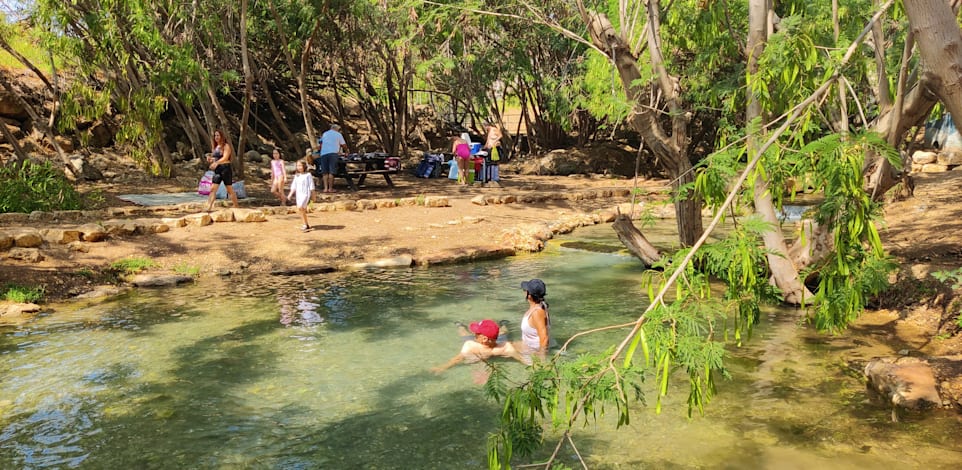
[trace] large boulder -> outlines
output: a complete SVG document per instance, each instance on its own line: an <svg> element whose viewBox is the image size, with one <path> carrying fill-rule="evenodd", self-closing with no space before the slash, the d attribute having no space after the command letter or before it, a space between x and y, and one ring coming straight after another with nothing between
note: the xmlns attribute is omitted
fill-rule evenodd
<svg viewBox="0 0 962 470"><path fill-rule="evenodd" d="M943 165L949 166L953 166L962 165L962 150L958 149L948 149L938 154L937 163Z"/></svg>
<svg viewBox="0 0 962 470"><path fill-rule="evenodd" d="M213 220L210 214L204 213L197 214L186 215L183 219L186 221L187 225L198 226L204 226L212 224Z"/></svg>
<svg viewBox="0 0 962 470"><path fill-rule="evenodd" d="M15 242L14 238L11 234L6 232L0 231L0 250L5 250L13 247Z"/></svg>
<svg viewBox="0 0 962 470"><path fill-rule="evenodd" d="M265 213L260 210L235 208L236 209L232 209L233 215L233 219L238 222L263 222L267 220Z"/></svg>
<svg viewBox="0 0 962 470"><path fill-rule="evenodd" d="M936 378L933 370L927 362L921 359L912 357L901 357L896 359L886 358L872 360L866 365L864 373L867 379L867 386L869 390L875 392L882 400L900 408L915 410L921 410L941 406L942 401L936 387Z"/></svg>
<svg viewBox="0 0 962 470"><path fill-rule="evenodd" d="M253 163L264 163L262 162L267 159L258 152L259 151L253 150L249 150L244 154L245 158L245 161Z"/></svg>
<svg viewBox="0 0 962 470"><path fill-rule="evenodd" d="M38 312L42 309L39 305L31 303L19 303L0 301L0 317L5 316L13 316Z"/></svg>

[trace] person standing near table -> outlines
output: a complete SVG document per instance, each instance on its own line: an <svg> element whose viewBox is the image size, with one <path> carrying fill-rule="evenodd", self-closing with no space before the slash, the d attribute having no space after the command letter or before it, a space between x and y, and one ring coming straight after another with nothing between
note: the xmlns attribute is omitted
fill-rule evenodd
<svg viewBox="0 0 962 470"><path fill-rule="evenodd" d="M484 126L486 135L483 150L488 151L488 168L485 170L490 174L477 178L483 183L489 180L496 182L500 185L499 170L499 163L503 155L501 149L500 142L503 135L498 126L488 121Z"/></svg>
<svg viewBox="0 0 962 470"><path fill-rule="evenodd" d="M337 170L338 162L338 156L342 149L346 152L348 149L347 145L340 131L340 126L332 123L330 129L322 134L319 140L320 148L320 157L319 166L321 175L322 188L322 192L327 193L331 193L335 192L333 188L334 184L334 176Z"/></svg>
<svg viewBox="0 0 962 470"><path fill-rule="evenodd" d="M468 184L468 165L472 165L471 158L471 153L469 143L464 138L455 136L453 140L452 147L452 151L455 155L456 160L456 164L458 167L458 184L464 185Z"/></svg>

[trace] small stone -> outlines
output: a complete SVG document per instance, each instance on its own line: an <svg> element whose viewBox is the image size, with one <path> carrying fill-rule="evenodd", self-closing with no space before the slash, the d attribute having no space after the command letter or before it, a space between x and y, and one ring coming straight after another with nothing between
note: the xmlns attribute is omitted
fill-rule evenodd
<svg viewBox="0 0 962 470"><path fill-rule="evenodd" d="M95 224L86 224L78 228L79 229L82 241L91 242L99 242L105 240L107 237L107 232L102 226Z"/></svg>
<svg viewBox="0 0 962 470"><path fill-rule="evenodd" d="M43 244L43 239L38 231L31 229L19 230L13 234L14 244L16 247L27 248L39 247Z"/></svg>
<svg viewBox="0 0 962 470"><path fill-rule="evenodd" d="M43 261L44 257L37 248L26 248L16 247L9 250L7 253L8 258L22 261L30 263L36 263Z"/></svg>
<svg viewBox="0 0 962 470"><path fill-rule="evenodd" d="M267 219L265 213L259 210L249 209L233 209L233 217L235 221L247 223L260 222L265 222Z"/></svg>
<svg viewBox="0 0 962 470"><path fill-rule="evenodd" d="M927 173L936 173L948 171L948 166L936 163L932 163L928 164L924 164L920 172Z"/></svg>
<svg viewBox="0 0 962 470"><path fill-rule="evenodd" d="M234 212L231 210L219 210L221 211L216 211L210 214L213 222L217 223L230 222L234 222Z"/></svg>
<svg viewBox="0 0 962 470"><path fill-rule="evenodd" d="M90 251L88 246L84 243L80 241L72 241L67 246L70 251L76 252L87 253Z"/></svg>
<svg viewBox="0 0 962 470"><path fill-rule="evenodd" d="M938 156L935 152L929 152L924 150L920 150L912 154L912 163L917 163L923 165L927 163L934 163Z"/></svg>
<svg viewBox="0 0 962 470"><path fill-rule="evenodd" d="M475 204L476 205L483 206L487 205L486 198L482 195L478 195L471 199L471 203Z"/></svg>

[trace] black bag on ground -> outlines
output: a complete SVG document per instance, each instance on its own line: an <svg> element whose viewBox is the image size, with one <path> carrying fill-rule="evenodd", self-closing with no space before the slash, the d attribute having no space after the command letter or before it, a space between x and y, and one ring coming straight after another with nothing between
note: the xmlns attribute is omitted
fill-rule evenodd
<svg viewBox="0 0 962 470"><path fill-rule="evenodd" d="M443 156L434 154L425 154L421 161L415 169L415 176L421 178L437 178L440 174L441 164L443 160Z"/></svg>

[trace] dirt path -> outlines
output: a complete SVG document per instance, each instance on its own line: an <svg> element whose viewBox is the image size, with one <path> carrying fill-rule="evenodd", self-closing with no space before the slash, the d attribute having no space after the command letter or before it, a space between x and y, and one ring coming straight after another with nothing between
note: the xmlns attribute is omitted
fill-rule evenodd
<svg viewBox="0 0 962 470"><path fill-rule="evenodd" d="M45 259L37 264L5 258L0 268L0 284L43 285L48 300L61 300L80 293L101 282L100 276L77 276L79 272L100 272L114 261L133 256L150 258L158 264L158 271L187 267L198 268L202 277L227 272L270 272L274 270L315 266L341 266L347 263L404 255L419 257L465 248L503 244L503 234L507 229L527 224L552 222L567 216L611 207L630 200L623 196L604 196L582 199L574 195L586 192L601 194L606 190L630 188L633 182L625 179L521 176L507 176L502 187L459 187L449 180L424 180L400 174L393 189L378 180L369 181L368 188L355 193L343 192L318 198L321 203L358 200L446 197L450 207L427 207L419 205L371 210L340 210L308 214L313 231L301 233L299 216L295 214L268 215L267 221L252 223L216 223L207 226L174 228L165 233L117 237L98 243L84 243L86 251L75 251L63 246L45 244L41 249ZM181 183L161 179L155 186L144 180L131 187L105 186L100 188L115 207L124 203L114 198L115 194L187 191L194 183L191 179ZM242 203L242 207L276 209L279 203L268 191L266 183L255 181L247 186L252 199ZM535 195L552 196L548 201L479 205L470 201L479 195L500 197L511 195L520 198ZM643 200L663 200L664 181L642 181ZM50 227L49 224L31 224L36 228Z"/></svg>

